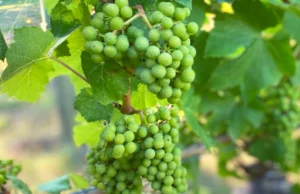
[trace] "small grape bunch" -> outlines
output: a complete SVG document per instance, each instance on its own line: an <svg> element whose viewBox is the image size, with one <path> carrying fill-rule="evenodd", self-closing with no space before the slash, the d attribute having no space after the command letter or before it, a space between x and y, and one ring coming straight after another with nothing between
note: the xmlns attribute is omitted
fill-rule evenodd
<svg viewBox="0 0 300 194"><path fill-rule="evenodd" d="M263 126L266 130L275 131L273 130L280 131L289 131L293 130L298 126L300 118L300 110L297 102L299 97L298 88L293 87L289 80L283 80L277 87L273 87L269 89L264 97L264 99L267 109L266 116L264 121Z"/></svg>
<svg viewBox="0 0 300 194"><path fill-rule="evenodd" d="M101 63L107 60L112 59L117 61L122 59L126 53L129 47L129 43L128 39L126 35L117 35L119 30L120 31L128 25L125 21L132 17L133 13L132 9L129 5L128 0L116 0L115 3L108 3L104 4L102 10L96 13L90 23L90 26L85 27L82 32L83 36L86 41L84 46L86 51L91 52L91 59L96 63Z"/></svg>
<svg viewBox="0 0 300 194"><path fill-rule="evenodd" d="M181 163L181 150L175 146L179 139L179 116L178 118L179 110L176 106L169 110L165 107L160 107L156 113L148 114L147 117L148 127L143 126L139 128L138 134L141 138L141 150L143 150L144 156L142 162L137 171L138 174L150 182L153 189L159 191L163 194L181 193L187 191L187 184L186 180L187 172Z"/></svg>
<svg viewBox="0 0 300 194"><path fill-rule="evenodd" d="M7 182L7 176L16 176L20 173L21 169L21 166L19 165L15 165L13 161L14 160L0 160L0 186L4 186Z"/></svg>
<svg viewBox="0 0 300 194"><path fill-rule="evenodd" d="M187 8L180 8L169 2L160 2L158 5L158 10L154 11L149 17L150 22L153 24L153 29L150 30L148 34L148 38L142 37L137 38L134 47L140 52L144 52L144 56L143 61L145 61L136 71L136 75L140 78L143 83L147 84L148 90L157 95L161 99L167 98L170 103L174 104L178 103L183 92L187 91L190 87L192 82L195 78L195 73L191 66L194 64L194 58L196 55L196 49L191 44L190 36L195 35L198 31L199 28L196 22L191 22L187 23L184 21L190 14L190 10Z"/></svg>
<svg viewBox="0 0 300 194"><path fill-rule="evenodd" d="M135 173L136 167L140 165L141 160L138 156L139 147L137 140L137 134L139 126L136 122L134 116L124 117L114 124L109 124L100 135L100 139L98 145L87 155L88 165L88 171L94 178L92 182L99 190L102 190L109 194L126 193L130 194L133 193L140 194L143 188L142 179Z"/></svg>

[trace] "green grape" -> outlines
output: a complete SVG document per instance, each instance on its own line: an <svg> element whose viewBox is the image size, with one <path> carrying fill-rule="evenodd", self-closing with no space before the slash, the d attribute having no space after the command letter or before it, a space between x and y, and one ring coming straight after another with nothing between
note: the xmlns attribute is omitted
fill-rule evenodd
<svg viewBox="0 0 300 194"><path fill-rule="evenodd" d="M172 186L168 186L164 185L165 186L162 186L161 190L163 194L173 194L173 187Z"/></svg>
<svg viewBox="0 0 300 194"><path fill-rule="evenodd" d="M162 87L165 87L170 85L170 79L164 78L160 79L159 79L157 83Z"/></svg>
<svg viewBox="0 0 300 194"><path fill-rule="evenodd" d="M96 40L97 36L97 31L94 27L90 26L87 26L83 29L82 34L85 40L91 40L89 41L93 40Z"/></svg>
<svg viewBox="0 0 300 194"><path fill-rule="evenodd" d="M122 18L127 19L131 18L133 14L133 12L132 8L128 6L125 6L120 9L120 14Z"/></svg>
<svg viewBox="0 0 300 194"><path fill-rule="evenodd" d="M156 61L151 59L147 59L145 63L145 66L149 68L154 67L152 66L156 65Z"/></svg>
<svg viewBox="0 0 300 194"><path fill-rule="evenodd" d="M191 42L191 40L189 39L185 40L183 40L182 43L182 45L186 46L190 46ZM194 57L194 56L193 55L193 57Z"/></svg>
<svg viewBox="0 0 300 194"><path fill-rule="evenodd" d="M139 137L143 138L147 136L147 128L142 126L140 126L138 132Z"/></svg>
<svg viewBox="0 0 300 194"><path fill-rule="evenodd" d="M104 35L104 40L107 45L112 45L116 44L117 40L117 36L113 33L111 32L109 32Z"/></svg>
<svg viewBox="0 0 300 194"><path fill-rule="evenodd" d="M122 134L117 134L115 137L114 142L115 140L115 144L123 144L125 141L125 136Z"/></svg>
<svg viewBox="0 0 300 194"><path fill-rule="evenodd" d="M98 41L92 41L90 45L90 49L92 53L93 52L95 54L100 54L103 50L104 47L102 42Z"/></svg>
<svg viewBox="0 0 300 194"><path fill-rule="evenodd" d="M149 131L151 134L155 134L159 132L159 127L156 125L152 125L149 127Z"/></svg>
<svg viewBox="0 0 300 194"><path fill-rule="evenodd" d="M102 12L97 12L96 14L95 12L94 18L97 18L103 20L105 18L105 14Z"/></svg>
<svg viewBox="0 0 300 194"><path fill-rule="evenodd" d="M106 187L107 186L103 183L101 182L97 184L97 189L102 190L104 190Z"/></svg>
<svg viewBox="0 0 300 194"><path fill-rule="evenodd" d="M128 37L133 38L134 38L135 34L135 32L138 30L135 26L131 26L127 28L127 32L126 33Z"/></svg>
<svg viewBox="0 0 300 194"><path fill-rule="evenodd" d="M159 181L155 181L151 183L151 188L155 190L160 190L161 186L161 183Z"/></svg>
<svg viewBox="0 0 300 194"><path fill-rule="evenodd" d="M119 7L115 4L111 3L107 3L106 4L105 3L103 7L103 11L107 16L111 17L114 17L119 15Z"/></svg>
<svg viewBox="0 0 300 194"><path fill-rule="evenodd" d="M128 0L115 0L114 4L115 3L119 8L125 7L123 6L128 6L129 4Z"/></svg>
<svg viewBox="0 0 300 194"><path fill-rule="evenodd" d="M134 140L135 136L133 132L131 131L127 131L124 133L125 139L125 141L128 142L132 142Z"/></svg>
<svg viewBox="0 0 300 194"><path fill-rule="evenodd" d="M159 65L160 64L164 66L168 66L171 65L172 61L172 57L169 53L165 52L164 52L160 54L158 58Z"/></svg>
<svg viewBox="0 0 300 194"><path fill-rule="evenodd" d="M104 53L107 57L111 58L114 58L117 54L118 51L117 50L115 46L111 46L107 45L107 47L106 45L104 49Z"/></svg>
<svg viewBox="0 0 300 194"><path fill-rule="evenodd" d="M187 17L186 12L184 9L180 8L176 8L175 10L174 17L176 20L181 21L183 20Z"/></svg>
<svg viewBox="0 0 300 194"><path fill-rule="evenodd" d="M187 26L187 32L191 35L193 35L197 33L199 29L198 24L195 22L189 22Z"/></svg>
<svg viewBox="0 0 300 194"><path fill-rule="evenodd" d="M171 65L169 66L174 69L178 69L180 67L181 63L180 61L173 61Z"/></svg>
<svg viewBox="0 0 300 194"><path fill-rule="evenodd" d="M113 131L108 131L106 137L105 135L105 140L108 142L110 142L114 140L115 134Z"/></svg>
<svg viewBox="0 0 300 194"><path fill-rule="evenodd" d="M91 52L91 46L93 42L94 41L86 41L84 45L85 50Z"/></svg>
<svg viewBox="0 0 300 194"><path fill-rule="evenodd" d="M166 69L166 73L165 77L169 79L174 79L172 78L176 77L176 70L170 67Z"/></svg>
<svg viewBox="0 0 300 194"><path fill-rule="evenodd" d="M170 126L173 127L177 127L177 120L175 118L171 118L169 121Z"/></svg>
<svg viewBox="0 0 300 194"><path fill-rule="evenodd" d="M104 56L101 54L92 54L91 57L92 61L96 63L100 63L104 62Z"/></svg>
<svg viewBox="0 0 300 194"><path fill-rule="evenodd" d="M168 170L168 164L165 162L161 162L158 166L159 171L160 171L164 172Z"/></svg>
<svg viewBox="0 0 300 194"><path fill-rule="evenodd" d="M180 111L178 107L175 106L171 108L171 116L175 117L176 115L177 117Z"/></svg>
<svg viewBox="0 0 300 194"><path fill-rule="evenodd" d="M180 38L176 36L172 36L169 40L169 44L172 48L176 48L175 49L180 47L181 45L181 39Z"/></svg>
<svg viewBox="0 0 300 194"><path fill-rule="evenodd" d="M158 11L154 11L151 16L153 23L160 23L164 16L162 12Z"/></svg>
<svg viewBox="0 0 300 194"><path fill-rule="evenodd" d="M155 176L151 175L147 175L147 180L151 182L153 182L155 180Z"/></svg>
<svg viewBox="0 0 300 194"><path fill-rule="evenodd" d="M121 158L125 151L125 149L124 145L115 145L113 148L113 153L112 153L114 158L117 159Z"/></svg>
<svg viewBox="0 0 300 194"><path fill-rule="evenodd" d="M149 167L151 164L151 160L149 159L143 159L142 164L144 165L142 166Z"/></svg>
<svg viewBox="0 0 300 194"><path fill-rule="evenodd" d="M153 145L155 149L160 149L164 147L164 140L161 138L155 138L154 141Z"/></svg>
<svg viewBox="0 0 300 194"><path fill-rule="evenodd" d="M189 49L187 46L182 46L178 49L182 52L183 56L187 56L188 55L190 50Z"/></svg>
<svg viewBox="0 0 300 194"><path fill-rule="evenodd" d="M137 50L136 51L135 47L130 47L127 51L127 55L129 58L130 59L135 60L133 59L138 59L139 58L139 54Z"/></svg>
<svg viewBox="0 0 300 194"><path fill-rule="evenodd" d="M149 85L147 85L147 89L151 92L155 94L159 93L161 89L161 86L155 82Z"/></svg>
<svg viewBox="0 0 300 194"><path fill-rule="evenodd" d="M165 178L166 174L165 172L160 171L156 174L156 178L159 180L161 180Z"/></svg>
<svg viewBox="0 0 300 194"><path fill-rule="evenodd" d="M128 129L133 132L136 133L138 130L139 126L135 123L131 123L128 125Z"/></svg>
<svg viewBox="0 0 300 194"><path fill-rule="evenodd" d="M173 174L174 178L180 178L182 176L182 172L183 172L182 168L178 167L177 167L174 172L174 176Z"/></svg>
<svg viewBox="0 0 300 194"><path fill-rule="evenodd" d="M140 29L137 29L134 34L134 38L143 37L144 35L144 31ZM148 42L148 39L147 40Z"/></svg>
<svg viewBox="0 0 300 194"><path fill-rule="evenodd" d="M123 182L118 182L116 186L117 191L121 191L120 192L126 189L126 184Z"/></svg>
<svg viewBox="0 0 300 194"><path fill-rule="evenodd" d="M180 98L172 97L171 95L171 97L167 99L170 104L178 104L180 102Z"/></svg>
<svg viewBox="0 0 300 194"><path fill-rule="evenodd" d="M164 29L166 30L161 30L160 34L162 39L165 41L168 41L173 35L173 31L170 29Z"/></svg>
<svg viewBox="0 0 300 194"><path fill-rule="evenodd" d="M183 8L186 14L186 17L190 16L191 11L190 10L190 9L186 7L184 8Z"/></svg>
<svg viewBox="0 0 300 194"><path fill-rule="evenodd" d="M192 55L186 55L182 60L182 62L181 63L184 68L189 67L191 67L193 65L194 61L194 59Z"/></svg>
<svg viewBox="0 0 300 194"><path fill-rule="evenodd" d="M184 87L184 82L182 82L180 78L175 78L174 83L173 81L173 86L176 88L180 89Z"/></svg>
<svg viewBox="0 0 300 194"><path fill-rule="evenodd" d="M124 24L123 19L120 17L116 16L116 17L111 18L110 23L110 29L113 30L121 30L123 28Z"/></svg>
<svg viewBox="0 0 300 194"><path fill-rule="evenodd" d="M193 82L193 81L195 78L195 74L194 70L190 69L187 69L183 71L180 77L183 82L189 83Z"/></svg>
<svg viewBox="0 0 300 194"><path fill-rule="evenodd" d="M170 29L173 25L173 20L172 19L168 17L164 17L161 21L161 25L163 28L164 29Z"/></svg>
<svg viewBox="0 0 300 194"><path fill-rule="evenodd" d="M157 58L160 54L160 49L156 46L152 46L148 47L146 54L146 56L150 59L157 59Z"/></svg>
<svg viewBox="0 0 300 194"><path fill-rule="evenodd" d="M151 68L151 72L152 76L154 76L156 78L161 78L165 77L165 76L167 72L166 68L164 66L160 65L155 65Z"/></svg>
<svg viewBox="0 0 300 194"><path fill-rule="evenodd" d="M172 52L172 57L174 61L181 61L183 58L183 54L180 50L176 50Z"/></svg>
<svg viewBox="0 0 300 194"><path fill-rule="evenodd" d="M169 124L167 123L163 123L165 124L160 125L160 129L165 133L168 133L169 132L171 128Z"/></svg>
<svg viewBox="0 0 300 194"><path fill-rule="evenodd" d="M126 129L123 125L119 125L119 127L118 125L116 131L119 133L124 133Z"/></svg>
<svg viewBox="0 0 300 194"><path fill-rule="evenodd" d="M151 164L154 166L157 166L160 162L160 160L155 158L151 160Z"/></svg>
<svg viewBox="0 0 300 194"><path fill-rule="evenodd" d="M126 142L125 149L126 153L132 154L132 153L136 152L137 148L137 145L135 143L131 142L127 143Z"/></svg>
<svg viewBox="0 0 300 194"><path fill-rule="evenodd" d="M197 53L196 49L192 46L189 45L188 47L189 49L189 54L193 57L195 57Z"/></svg>
<svg viewBox="0 0 300 194"><path fill-rule="evenodd" d="M148 159L153 159L155 156L155 151L153 149L149 148L145 151L145 157Z"/></svg>
<svg viewBox="0 0 300 194"><path fill-rule="evenodd" d="M160 31L157 29L151 29L148 34L150 41L155 42L159 41L160 39Z"/></svg>
<svg viewBox="0 0 300 194"><path fill-rule="evenodd" d="M107 175L110 177L112 177L116 176L117 172L115 168L111 167L109 167L107 171Z"/></svg>
<svg viewBox="0 0 300 194"><path fill-rule="evenodd" d="M118 53L112 58L117 61L118 61L124 58L124 53L120 52L116 52Z"/></svg>
<svg viewBox="0 0 300 194"><path fill-rule="evenodd" d="M191 87L191 84L189 83L185 83L182 89L180 89L184 92L188 91Z"/></svg>
<svg viewBox="0 0 300 194"><path fill-rule="evenodd" d="M160 2L158 5L158 10L162 12L163 14L167 16L172 17L175 11L175 7L172 3L168 2Z"/></svg>
<svg viewBox="0 0 300 194"><path fill-rule="evenodd" d="M179 132L178 133L178 129L174 128L171 128L170 132L170 136L173 138L178 136Z"/></svg>
<svg viewBox="0 0 300 194"><path fill-rule="evenodd" d="M141 36L139 37L135 40L135 41L134 45L137 50L142 52L147 50L149 46L149 42L147 38L142 36Z"/></svg>
<svg viewBox="0 0 300 194"><path fill-rule="evenodd" d="M152 148L153 146L154 139L150 137L149 137L145 139L144 142L144 147L147 148Z"/></svg>
<svg viewBox="0 0 300 194"><path fill-rule="evenodd" d="M160 94L161 98L167 98L171 97L172 93L172 88L170 86L166 86L162 88L159 94Z"/></svg>
<svg viewBox="0 0 300 194"><path fill-rule="evenodd" d="M150 114L146 116L146 119L148 123L155 123L156 122L156 118L154 114Z"/></svg>
<svg viewBox="0 0 300 194"><path fill-rule="evenodd" d="M168 120L170 116L170 111L164 107L160 107L158 111L160 115L160 119L161 118L165 120Z"/></svg>
<svg viewBox="0 0 300 194"><path fill-rule="evenodd" d="M144 83L149 84L153 83L155 80L156 79L152 76L151 71L152 70L147 69L143 69L140 74L140 78Z"/></svg>
<svg viewBox="0 0 300 194"><path fill-rule="evenodd" d="M105 173L107 169L105 165L104 164L100 164L96 166L96 172L100 174L104 174Z"/></svg>
<svg viewBox="0 0 300 194"><path fill-rule="evenodd" d="M94 17L91 21L90 23L91 25L92 26L97 29L102 29L104 26L105 25L103 19L98 17Z"/></svg>
<svg viewBox="0 0 300 194"><path fill-rule="evenodd" d="M153 139L159 138L163 138L163 134L161 133L156 133L153 137L155 138Z"/></svg>
<svg viewBox="0 0 300 194"><path fill-rule="evenodd" d="M180 98L182 96L182 92L181 89L175 88L173 88L172 98Z"/></svg>
<svg viewBox="0 0 300 194"><path fill-rule="evenodd" d="M160 149L156 151L156 156L154 156L158 159L162 159L164 157L165 153L166 152L162 149Z"/></svg>
<svg viewBox="0 0 300 194"><path fill-rule="evenodd" d="M186 28L184 24L182 23L178 23L174 25L172 29L174 34L179 37L183 37L185 36L187 32L186 33Z"/></svg>
<svg viewBox="0 0 300 194"><path fill-rule="evenodd" d="M154 176L156 175L158 171L157 167L153 166L150 166L148 169L148 174Z"/></svg>

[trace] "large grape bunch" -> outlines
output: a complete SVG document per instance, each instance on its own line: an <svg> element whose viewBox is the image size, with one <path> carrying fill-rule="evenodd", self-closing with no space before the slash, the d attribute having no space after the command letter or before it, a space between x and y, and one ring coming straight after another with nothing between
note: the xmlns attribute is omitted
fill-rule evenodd
<svg viewBox="0 0 300 194"><path fill-rule="evenodd" d="M134 11L128 4L128 0L115 0L115 3L106 3L100 11L96 13L91 21L91 26L88 26L83 29L83 37L87 40L85 44L85 50L91 53L91 59L96 63L101 63L107 60L113 60L124 66L135 67L135 74L143 83L147 85L149 91L157 95L158 98L163 99L167 98L169 102L173 104L178 103L183 92L189 90L191 83L195 78L195 73L192 67L196 53L196 49L191 44L190 36L194 35L198 32L199 26L194 22L185 23L185 19L191 14L188 8L175 7L175 5L169 2L160 2L157 7L157 10L142 17L140 12L134 13ZM138 18L142 18L147 21L144 24L150 28L146 31L136 26L132 25L132 21Z"/></svg>
<svg viewBox="0 0 300 194"><path fill-rule="evenodd" d="M300 110L298 104L299 95L298 88L293 87L289 80L283 80L277 87L273 87L268 90L264 99L267 108L266 112L266 116L263 125L264 130L275 132L285 132L283 131L289 132L293 130L298 126L300 118Z"/></svg>
<svg viewBox="0 0 300 194"><path fill-rule="evenodd" d="M178 114L180 110L176 107L169 109L165 107L160 107L156 113L150 113L146 116L147 124L138 125L134 116L125 116L116 123L107 125L101 134L98 146L91 151L87 156L89 166L88 171L93 177L93 185L107 193L120 194L141 194L143 188L142 179L148 180L151 184L152 189L159 191L163 194L172 194L181 193L187 190L186 175L186 169L181 164L181 150L175 146L179 139L178 132L179 122Z"/></svg>
<svg viewBox="0 0 300 194"><path fill-rule="evenodd" d="M7 176L16 176L21 170L21 166L19 165L15 165L13 162L13 160L0 160L0 186L4 186L7 182Z"/></svg>

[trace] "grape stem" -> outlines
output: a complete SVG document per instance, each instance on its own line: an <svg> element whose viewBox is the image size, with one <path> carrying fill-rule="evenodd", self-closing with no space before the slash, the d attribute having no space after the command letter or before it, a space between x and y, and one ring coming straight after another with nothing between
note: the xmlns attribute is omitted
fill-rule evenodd
<svg viewBox="0 0 300 194"><path fill-rule="evenodd" d="M83 80L88 83L88 80L82 75L67 64L59 59L51 56L50 59L51 59L57 62L69 70Z"/></svg>
<svg viewBox="0 0 300 194"><path fill-rule="evenodd" d="M147 17L143 8L142 5L137 5L136 7L140 15L150 30L151 29L153 28L150 22Z"/></svg>

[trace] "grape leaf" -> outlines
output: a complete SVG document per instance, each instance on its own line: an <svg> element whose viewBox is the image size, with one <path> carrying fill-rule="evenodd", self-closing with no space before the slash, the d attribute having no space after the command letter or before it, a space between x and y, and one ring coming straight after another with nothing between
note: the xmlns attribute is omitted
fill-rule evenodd
<svg viewBox="0 0 300 194"><path fill-rule="evenodd" d="M284 16L283 23L283 28L289 33L291 37L295 39L299 42L300 42L300 32L299 34L300 28L300 17L295 14L290 12L286 12Z"/></svg>
<svg viewBox="0 0 300 194"><path fill-rule="evenodd" d="M69 180L69 176L67 175L65 175L56 179L43 184L39 185L37 189L40 191L43 191L49 193L61 193L63 191L71 189L70 181Z"/></svg>
<svg viewBox="0 0 300 194"><path fill-rule="evenodd" d="M51 11L60 0L44 0L45 7L48 14L50 15Z"/></svg>
<svg viewBox="0 0 300 194"><path fill-rule="evenodd" d="M104 105L103 105L96 99L91 90L91 88L85 88L81 90L80 94L78 94L75 100L75 109L79 111L79 112L88 122L92 122L102 120L109 120L111 117L113 110L114 109L112 104Z"/></svg>
<svg viewBox="0 0 300 194"><path fill-rule="evenodd" d="M65 6L60 2L58 2L51 12L50 22L51 26L51 31L55 36L56 37L62 37L70 33L80 26L80 21L77 19L76 19L71 10L68 10L66 6Z"/></svg>
<svg viewBox="0 0 300 194"><path fill-rule="evenodd" d="M99 139L99 135L100 135L104 128L103 122L99 121L95 122L88 122L83 118L79 115L76 117L76 121L78 124L74 126L73 131L74 136L73 137L74 141L76 146L81 146L84 144L85 144L91 147L95 147L98 143Z"/></svg>
<svg viewBox="0 0 300 194"><path fill-rule="evenodd" d="M192 90L190 90L183 95L182 104L182 108L183 108L187 123L191 126L192 130L200 137L204 144L207 149L209 149L214 143L213 141L201 125L200 126L199 119L195 113L197 112L200 105L200 97L195 95L194 91Z"/></svg>
<svg viewBox="0 0 300 194"><path fill-rule="evenodd" d="M159 100L156 96L156 95L148 91L147 86L143 84L139 84L138 87L137 91L132 92L131 97L131 103L134 109L135 108L137 110L146 110L147 108L156 106L158 104L162 105L166 105L169 103L165 100Z"/></svg>
<svg viewBox="0 0 300 194"><path fill-rule="evenodd" d="M8 50L6 55L7 59L8 65L1 77L1 84L2 92L7 93L10 97L14 97L20 100L25 100L30 102L34 102L39 98L41 93L45 90L45 86L48 82L48 74L52 69L53 61L51 61L47 55L47 52L52 45L53 45L55 40L53 36L49 31L43 33L42 29L35 27L23 27L23 28L15 30L15 34L14 39L15 41Z"/></svg>
<svg viewBox="0 0 300 194"><path fill-rule="evenodd" d="M69 177L70 181L74 184L75 188L80 189L85 189L89 188L89 182L83 177L77 174L72 173L72 174L69 175Z"/></svg>
<svg viewBox="0 0 300 194"><path fill-rule="evenodd" d="M158 1L156 0L131 0L129 1L130 5L134 6L132 5L137 5L141 4L143 7L143 9L148 10L153 9L153 6L154 8L156 2Z"/></svg>
<svg viewBox="0 0 300 194"><path fill-rule="evenodd" d="M22 194L30 194L32 193L27 185L21 180L14 176L7 176L7 178L11 181L13 185L16 189L21 191Z"/></svg>
<svg viewBox="0 0 300 194"><path fill-rule="evenodd" d="M206 12L205 9L206 9L204 1L199 1L195 0L192 5L193 11L192 9L191 14L188 18L188 21L192 21L197 23L199 25L197 26L202 26L202 25L204 22L206 18L205 13Z"/></svg>
<svg viewBox="0 0 300 194"><path fill-rule="evenodd" d="M89 8L85 1L71 1L71 2L67 7L71 10L72 10L74 16L82 22L82 24L87 25L89 24L91 18Z"/></svg>
<svg viewBox="0 0 300 194"><path fill-rule="evenodd" d="M94 94L99 100L101 104L106 105L113 102L118 101L122 96L128 92L129 86L129 74L122 68L117 64L111 61L107 61L103 64L96 64L92 61L89 53L83 52L81 57L82 61L83 71L91 86Z"/></svg>
<svg viewBox="0 0 300 194"><path fill-rule="evenodd" d="M192 10L192 0L175 0L176 2Z"/></svg>
<svg viewBox="0 0 300 194"><path fill-rule="evenodd" d="M0 60L3 60L4 61L7 49L7 45L3 36L1 29L0 30Z"/></svg>

